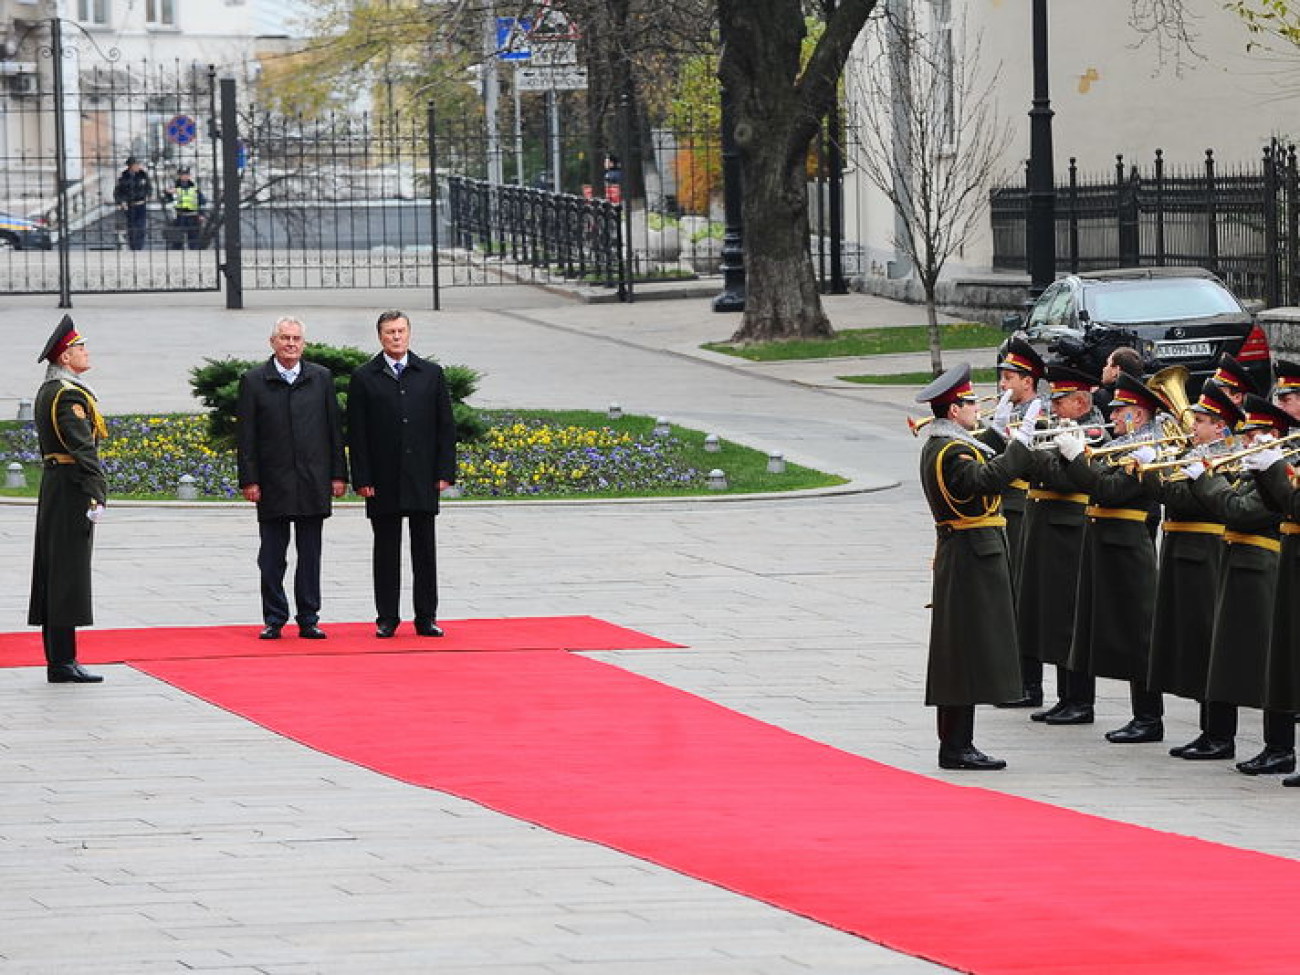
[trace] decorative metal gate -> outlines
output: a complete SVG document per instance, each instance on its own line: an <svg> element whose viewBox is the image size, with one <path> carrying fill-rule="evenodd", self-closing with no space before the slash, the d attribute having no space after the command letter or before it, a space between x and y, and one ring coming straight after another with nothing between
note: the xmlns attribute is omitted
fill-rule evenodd
<svg viewBox="0 0 1300 975"><path fill-rule="evenodd" d="M220 285L219 256L210 226L177 227L173 192L179 171L187 167L207 201L216 196L218 147L214 131L214 78L211 68L122 63L117 50L86 49L64 44L63 21L38 21L31 36L22 39L31 62L20 62L0 83L0 292L59 294L65 307L73 292L117 292L217 290ZM147 182L140 184L138 205L123 207L123 196L114 192L130 158L137 159Z"/></svg>

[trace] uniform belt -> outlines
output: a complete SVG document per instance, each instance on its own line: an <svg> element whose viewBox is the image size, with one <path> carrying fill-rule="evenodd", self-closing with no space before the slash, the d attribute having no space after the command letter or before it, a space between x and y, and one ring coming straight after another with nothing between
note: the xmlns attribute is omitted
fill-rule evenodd
<svg viewBox="0 0 1300 975"><path fill-rule="evenodd" d="M1143 522L1147 520L1149 513L1141 509L1134 509L1114 508L1090 505L1085 510L1085 516L1101 519L1126 520Z"/></svg>
<svg viewBox="0 0 1300 975"><path fill-rule="evenodd" d="M975 518L966 518L940 522L935 525L937 529L947 529L953 531L962 531L980 528L999 527L1005 527L1006 523L1005 517L1001 515L991 515Z"/></svg>
<svg viewBox="0 0 1300 975"><path fill-rule="evenodd" d="M1284 521L1278 526L1282 535L1300 535L1300 523L1289 521Z"/></svg>
<svg viewBox="0 0 1300 975"><path fill-rule="evenodd" d="M1066 493L1036 488L1032 488L1027 492L1030 500L1046 500L1065 501L1080 504L1087 504L1090 495L1079 493Z"/></svg>
<svg viewBox="0 0 1300 975"><path fill-rule="evenodd" d="M1265 536L1229 531L1225 531L1223 537L1224 541L1231 544L1243 544L1257 547L1274 552L1280 552L1281 548L1280 540Z"/></svg>
<svg viewBox="0 0 1300 975"><path fill-rule="evenodd" d="M1009 488L1020 490L1029 490L1029 483L1026 479L1017 478L1008 484Z"/></svg>
<svg viewBox="0 0 1300 975"><path fill-rule="evenodd" d="M1221 535L1225 532L1225 526L1219 523L1167 520L1162 525L1162 530L1166 532L1176 532L1199 533Z"/></svg>
<svg viewBox="0 0 1300 975"><path fill-rule="evenodd" d="M43 460L48 466L59 465L71 465L76 463L75 459L72 455L64 453L49 453L43 455Z"/></svg>

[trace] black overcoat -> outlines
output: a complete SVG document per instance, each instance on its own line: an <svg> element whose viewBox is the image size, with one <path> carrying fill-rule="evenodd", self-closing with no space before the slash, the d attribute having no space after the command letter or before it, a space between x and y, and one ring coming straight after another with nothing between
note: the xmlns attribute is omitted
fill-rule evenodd
<svg viewBox="0 0 1300 975"><path fill-rule="evenodd" d="M93 524L86 516L92 500L102 505L106 499L106 483L97 448L104 427L94 395L86 388L70 380L50 379L41 386L34 401L34 418L40 451L47 459L43 465L36 519L36 531L28 624L61 627L85 626L93 623L91 580Z"/></svg>
<svg viewBox="0 0 1300 975"><path fill-rule="evenodd" d="M1069 475L1079 488L1089 493L1080 564L1069 669L1083 674L1146 683L1157 580L1157 561L1154 543L1147 525L1152 506L1139 481L1120 467L1089 459L1081 454L1068 464Z"/></svg>
<svg viewBox="0 0 1300 975"><path fill-rule="evenodd" d="M1272 631L1266 673L1265 707L1274 710L1300 712L1300 533L1300 494L1291 475L1291 468L1284 460L1254 475L1261 497L1267 505L1284 517L1272 622Z"/></svg>
<svg viewBox="0 0 1300 975"><path fill-rule="evenodd" d="M393 375L382 353L354 370L348 396L348 440L353 488L373 487L376 493L366 501L367 516L439 511L439 481L456 482L456 433L448 387L440 365L408 352L407 365L400 379Z"/></svg>
<svg viewBox="0 0 1300 975"><path fill-rule="evenodd" d="M261 488L257 508L259 521L330 515L332 504L332 480L347 481L347 468L338 406L331 372L319 364L301 361L299 374L293 385L285 382L273 357L247 372L240 380L237 414L238 476L241 488L255 483Z"/></svg>
<svg viewBox="0 0 1300 975"><path fill-rule="evenodd" d="M1220 516L1226 527L1205 694L1206 700L1259 708L1264 706L1266 673L1278 566L1278 551L1257 544L1232 540L1234 532L1269 540L1278 545L1280 515L1266 507L1253 479L1236 479L1207 474L1194 481L1193 492Z"/></svg>
<svg viewBox="0 0 1300 975"><path fill-rule="evenodd" d="M1072 637L1087 497L1069 477L1066 464L1055 451L1035 450L1029 477L1028 501L1021 529L1021 546L1017 584L1017 630L1020 654L1046 663L1065 666L1068 662Z"/></svg>
<svg viewBox="0 0 1300 975"><path fill-rule="evenodd" d="M923 445L920 464L921 482L936 523L937 539L933 569L932 614L925 700L928 705L964 705L1005 702L1019 698L1023 692L1019 660L1014 639L1014 609L1005 532L1001 526L954 528L965 520L999 516L1001 489L1028 466L1028 450L1014 442L1004 454L988 459L973 445L952 437L930 436Z"/></svg>
<svg viewBox="0 0 1300 975"><path fill-rule="evenodd" d="M1141 478L1148 497L1164 503L1164 530L1161 538L1155 610L1149 655L1148 685L1151 689L1197 700L1203 699L1209 665L1210 650L1223 549L1221 518L1194 494L1191 480L1168 480L1150 472Z"/></svg>

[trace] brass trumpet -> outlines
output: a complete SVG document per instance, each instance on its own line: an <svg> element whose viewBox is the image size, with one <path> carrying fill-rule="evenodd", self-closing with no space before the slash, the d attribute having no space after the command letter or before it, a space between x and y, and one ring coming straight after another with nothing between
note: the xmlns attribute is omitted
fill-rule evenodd
<svg viewBox="0 0 1300 975"><path fill-rule="evenodd" d="M1100 447L1087 447L1086 456L1114 463L1124 462L1124 455L1143 447L1153 447L1160 451L1168 451L1171 447L1184 451L1191 446L1190 434L1180 431L1160 436L1117 444L1111 444Z"/></svg>
<svg viewBox="0 0 1300 975"><path fill-rule="evenodd" d="M1114 425L1110 423L1099 423L1077 424L1073 421L1056 421L1034 430L1031 449L1038 450L1057 450L1054 440L1057 434L1067 430L1077 430L1083 433L1087 444L1090 445L1102 442L1105 430L1112 429Z"/></svg>
<svg viewBox="0 0 1300 975"><path fill-rule="evenodd" d="M1135 465L1134 470L1136 474L1156 473L1165 481L1175 481L1185 479L1181 469L1197 461L1202 462L1208 469L1212 469L1216 461L1237 452L1241 449L1242 439L1234 435L1212 443L1204 454L1194 455L1191 449L1178 455L1144 464Z"/></svg>
<svg viewBox="0 0 1300 975"><path fill-rule="evenodd" d="M907 421L908 428L914 437L919 436L920 432L937 418L933 414L919 418L908 416ZM982 404L1000 399L1001 394L981 396L977 401ZM981 409L978 415L978 419L988 419L991 415L991 411Z"/></svg>
<svg viewBox="0 0 1300 975"><path fill-rule="evenodd" d="M1219 454L1204 461L1208 471L1219 473L1226 472L1240 472L1245 469L1242 461L1246 457L1270 448L1282 448L1284 456L1289 457L1300 451L1300 430L1279 438L1258 441L1228 452Z"/></svg>

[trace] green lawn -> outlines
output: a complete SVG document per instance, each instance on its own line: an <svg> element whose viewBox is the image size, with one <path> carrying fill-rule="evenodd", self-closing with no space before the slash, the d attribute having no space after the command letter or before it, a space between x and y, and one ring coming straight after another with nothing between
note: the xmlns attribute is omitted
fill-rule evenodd
<svg viewBox="0 0 1300 975"><path fill-rule="evenodd" d="M930 371L908 373L847 375L838 377L842 381L872 385L927 385L934 377ZM998 380L997 370L990 367L972 369L971 382L978 384L995 384Z"/></svg>
<svg viewBox="0 0 1300 975"><path fill-rule="evenodd" d="M830 340L792 340L757 343L741 346L725 342L704 344L704 349L760 362L806 359L865 356L898 353L926 352L929 347L926 327L922 325L839 330ZM942 346L945 351L997 347L1005 338L1005 333L1000 329L978 323L941 324Z"/></svg>

